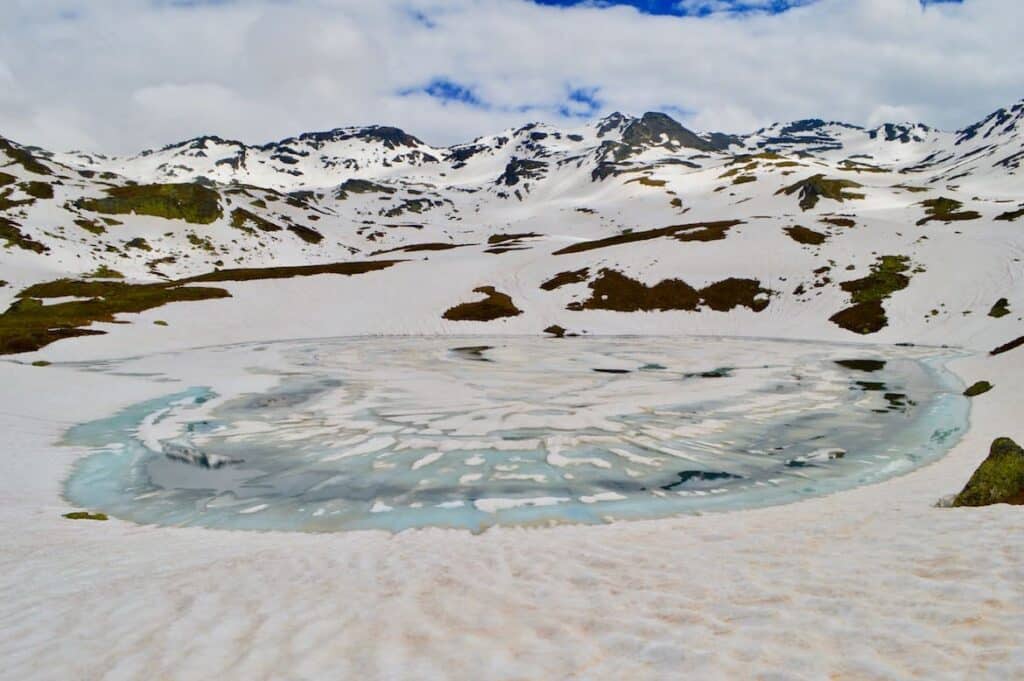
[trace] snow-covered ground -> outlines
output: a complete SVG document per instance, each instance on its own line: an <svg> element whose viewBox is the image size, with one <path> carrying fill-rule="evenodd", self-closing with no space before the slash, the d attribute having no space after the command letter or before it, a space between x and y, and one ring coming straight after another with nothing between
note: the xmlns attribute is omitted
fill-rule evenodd
<svg viewBox="0 0 1024 681"><path fill-rule="evenodd" d="M597 526L491 529L480 535L450 529L324 534L234 532L64 520L60 485L78 451L54 445L67 427L168 390L143 378L3 363L0 417L5 438L0 506L3 588L0 648L6 678L568 678L658 678L679 674L700 678L1018 678L1024 671L1024 549L1015 539L1023 523L1017 508L935 509L934 501L960 488L997 434L1023 438L1019 401L992 394L975 400L969 433L947 457L909 475L827 497L766 509ZM1008 387L1024 377L1013 353L994 358L966 357L951 366L967 380L983 374Z"/></svg>
<svg viewBox="0 0 1024 681"><path fill-rule="evenodd" d="M668 134L637 140L636 150L599 150L604 135L622 139L627 123L562 135L530 128L483 140L461 168L454 150L433 150L391 134L353 153L349 133L283 142L304 162L272 160L286 151L249 149L251 169L233 175L210 145L210 165L169 173L148 155L132 161L40 156L58 176L41 175L13 162L1 168L15 178L8 201L27 201L28 180L51 183L56 198L7 208L3 214L49 252L11 246L0 254L3 306L32 284L113 266L134 282L152 282L227 267L307 264L396 257L407 261L370 273L219 283L232 298L168 305L94 327L108 334L65 340L0 361L0 677L15 679L254 678L666 678L1006 679L1024 677L1024 548L1015 539L1024 524L1019 507L937 509L936 500L959 490L999 435L1024 441L1018 385L1024 380L1023 349L989 357L988 350L1024 334L1020 221L994 219L1024 202L1013 160L1020 151L1021 105L957 134L913 128L906 143L838 127L839 146L806 158L798 152L820 142L767 144L783 157L734 160L773 136L763 130L724 151L677 147ZM987 378L996 389L973 400L969 432L946 457L911 474L833 495L765 509L594 526L491 529L481 535L442 529L324 534L234 532L67 520L61 485L82 450L58 445L67 428L170 391L147 376L86 373L64 364L239 342L386 334L537 334L552 324L591 334L708 334L847 342L946 344L967 353L949 366L966 384ZM104 195L100 172L119 173L109 182L189 180L219 168L218 182L259 182L278 191L315 191L276 209L251 206L271 190L250 188L244 200L218 184L223 215L204 227L152 216L121 215L100 234L75 229L72 219L99 219L73 201ZM567 308L589 299L604 267L651 285L675 277L699 289L728 277L754 278L771 293L766 307L635 312ZM863 337L828 320L854 301L839 284L867 277L882 255L906 256L908 282L883 301L887 325ZM573 244L678 224L743 219L720 239L681 241L667 236L555 255ZM857 181L864 198L828 199L802 211L798 196L777 192L814 174ZM442 318L453 305L480 299L481 285L506 293L523 313L484 323ZM325 241L312 245L287 230L250 232L231 225L230 211L242 204L274 223L314 221ZM915 224L926 215L921 200L952 198L978 217ZM336 196L345 178L373 179L395 190ZM372 252L432 241L472 246L374 256ZM797 242L783 230L799 223L828 237L819 247ZM488 254L488 238L515 233L521 250ZM518 169L538 176L509 183L509 163L527 156L545 165ZM550 290L540 287L554 275L586 268L584 279ZM616 174L594 179L616 151L625 154ZM863 172L842 168L851 157L885 167ZM388 213L424 195L441 203L429 206ZM1011 313L996 319L988 314L999 298L1007 298ZM144 237L152 252L125 246ZM212 244L193 247L189 233ZM853 226L822 221L847 217Z"/></svg>

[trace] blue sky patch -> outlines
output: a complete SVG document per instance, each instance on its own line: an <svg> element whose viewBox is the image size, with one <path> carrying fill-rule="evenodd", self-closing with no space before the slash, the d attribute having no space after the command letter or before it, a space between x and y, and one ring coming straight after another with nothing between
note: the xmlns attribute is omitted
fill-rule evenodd
<svg viewBox="0 0 1024 681"><path fill-rule="evenodd" d="M502 112L511 112L525 114L543 112L552 112L564 118L573 118L588 119L601 111L604 103L599 96L600 88L567 85L563 100L553 103L533 103L514 106L500 106L487 101L479 95L473 86L460 83L448 77L436 77L423 85L399 90L397 94L403 97L425 95L444 104L460 104L468 107L487 111Z"/></svg>
<svg viewBox="0 0 1024 681"><path fill-rule="evenodd" d="M471 87L463 85L445 77L439 77L422 86L399 91L400 96L407 96L417 94L425 94L444 103L458 103L477 108L491 108L474 91Z"/></svg>
<svg viewBox="0 0 1024 681"><path fill-rule="evenodd" d="M599 88L595 87L589 88L577 88L569 87L566 102L558 106L558 114L564 117L590 118L600 111L603 104L598 97Z"/></svg>
<svg viewBox="0 0 1024 681"><path fill-rule="evenodd" d="M811 4L818 0L531 0L539 5L565 7L587 6L592 7L630 6L645 14L671 16L706 16L714 13L723 12L735 14L742 14L760 12L772 14L779 14L795 7ZM922 6L944 3L953 3L960 4L964 0L920 0Z"/></svg>

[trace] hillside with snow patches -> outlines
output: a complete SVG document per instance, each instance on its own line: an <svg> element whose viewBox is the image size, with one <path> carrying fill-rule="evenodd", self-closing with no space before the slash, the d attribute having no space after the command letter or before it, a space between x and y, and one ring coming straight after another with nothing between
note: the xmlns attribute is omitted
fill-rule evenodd
<svg viewBox="0 0 1024 681"><path fill-rule="evenodd" d="M400 129L375 126L308 133L260 146L205 136L127 157L51 152L0 138L0 307L0 352L15 353L47 348L60 339L108 332L131 342L134 325L170 322L165 333L184 343L196 314L224 340L252 339L270 327L292 336L377 333L705 333L961 345L986 350L1024 335L1021 255L1024 244L1024 100L954 133L918 124L888 124L872 129L814 119L776 125L745 135L699 134L658 112L635 117L616 114L570 131L536 123L446 148L433 147Z"/></svg>

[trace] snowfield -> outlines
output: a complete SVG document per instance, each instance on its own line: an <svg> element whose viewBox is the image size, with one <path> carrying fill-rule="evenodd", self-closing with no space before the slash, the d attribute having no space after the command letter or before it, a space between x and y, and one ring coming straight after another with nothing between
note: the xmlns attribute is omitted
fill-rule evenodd
<svg viewBox="0 0 1024 681"><path fill-rule="evenodd" d="M0 139L0 319L0 432L4 432L0 466L0 677L15 679L539 678L1006 679L1024 677L1024 547L1016 539L1024 523L1019 507L937 508L937 500L960 490L997 436L1024 441L1018 385L1024 380L1024 347L992 356L989 351L1024 335L1022 290L1024 102L953 134L911 124L867 130L813 120L783 125L728 140L696 135L663 118L614 116L572 132L532 126L440 150L392 128L340 129L257 147L208 137L123 159L29 149ZM222 531L69 520L61 486L82 450L59 445L67 428L175 390L144 375L85 372L73 364L249 341L377 335L537 335L554 325L579 334L720 335L855 343L945 345L964 355L948 364L966 385L987 378L995 390L973 399L969 431L947 457L907 475L832 495L763 509L591 526L492 528L478 536L457 529L320 534ZM174 293L201 286L230 295L131 308L146 284ZM266 269L358 263L344 274ZM106 333L57 340L52 334L84 330Z"/></svg>

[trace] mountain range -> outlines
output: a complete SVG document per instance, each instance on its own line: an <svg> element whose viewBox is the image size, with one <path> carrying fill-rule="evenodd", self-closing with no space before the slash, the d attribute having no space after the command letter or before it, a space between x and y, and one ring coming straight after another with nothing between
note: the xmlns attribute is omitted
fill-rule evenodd
<svg viewBox="0 0 1024 681"><path fill-rule="evenodd" d="M307 133L259 146L208 135L122 158L82 152L54 152L0 138L0 305L0 353L37 350L66 337L128 332L111 323L196 306L286 317L299 326L334 309L355 333L612 333L682 331L918 342L980 344L1020 333L1024 199L1024 106L1022 100L954 133L912 123L867 128L815 119L776 124L745 135L693 132L663 112L636 117L617 113L570 130L535 123L448 147L435 147L396 127L368 126ZM329 309L277 301L287 312L267 308L267 278L301 299L300 280L331 288ZM388 313L364 314L367 305Z"/></svg>

